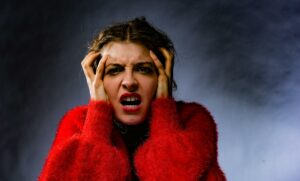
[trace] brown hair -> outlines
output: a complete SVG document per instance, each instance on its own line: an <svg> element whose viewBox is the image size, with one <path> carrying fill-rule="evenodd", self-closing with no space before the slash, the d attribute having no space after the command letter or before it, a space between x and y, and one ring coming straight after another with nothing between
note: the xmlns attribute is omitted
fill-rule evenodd
<svg viewBox="0 0 300 181"><path fill-rule="evenodd" d="M102 47L110 42L115 41L127 41L141 44L147 48L153 51L164 66L165 66L165 58L162 53L159 49L164 48L168 51L173 55L173 65L174 63L175 53L175 49L173 43L166 34L162 31L156 28L148 23L145 17L140 17L121 23L114 24L107 27L96 36L91 42L89 47L89 51L101 51ZM172 76L169 80L172 82L172 86L175 90L177 87L175 82L173 79L173 68L172 70Z"/></svg>

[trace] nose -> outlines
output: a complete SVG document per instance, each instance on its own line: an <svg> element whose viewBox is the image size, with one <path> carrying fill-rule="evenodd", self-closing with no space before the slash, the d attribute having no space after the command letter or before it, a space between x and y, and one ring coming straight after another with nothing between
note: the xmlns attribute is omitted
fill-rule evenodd
<svg viewBox="0 0 300 181"><path fill-rule="evenodd" d="M122 87L129 91L129 92L133 92L137 90L138 86L138 83L133 74L134 73L130 71L126 71L124 77L122 81Z"/></svg>

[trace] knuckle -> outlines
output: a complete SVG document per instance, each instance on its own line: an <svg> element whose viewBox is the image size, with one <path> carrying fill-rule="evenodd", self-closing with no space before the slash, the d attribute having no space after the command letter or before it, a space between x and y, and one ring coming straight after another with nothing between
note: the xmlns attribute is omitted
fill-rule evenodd
<svg viewBox="0 0 300 181"><path fill-rule="evenodd" d="M159 62L157 66L159 69L163 69L163 67L161 63Z"/></svg>
<svg viewBox="0 0 300 181"><path fill-rule="evenodd" d="M87 83L90 89L92 83L90 79L88 77L87 79Z"/></svg>
<svg viewBox="0 0 300 181"><path fill-rule="evenodd" d="M168 77L164 75L165 76L161 76L160 79L162 81L168 81Z"/></svg>
<svg viewBox="0 0 300 181"><path fill-rule="evenodd" d="M89 66L86 62L83 66L84 69L88 69L89 67Z"/></svg>
<svg viewBox="0 0 300 181"><path fill-rule="evenodd" d="M93 80L92 85L94 88L97 87L97 83L98 85L97 81L94 81Z"/></svg>
<svg viewBox="0 0 300 181"><path fill-rule="evenodd" d="M101 82L99 81L94 81L93 84L94 89L95 88L99 88L101 86Z"/></svg>

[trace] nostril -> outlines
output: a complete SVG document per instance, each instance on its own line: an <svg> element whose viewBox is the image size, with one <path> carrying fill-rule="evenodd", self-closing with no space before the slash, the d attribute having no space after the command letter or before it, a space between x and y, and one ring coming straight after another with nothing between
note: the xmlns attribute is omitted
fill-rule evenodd
<svg viewBox="0 0 300 181"><path fill-rule="evenodd" d="M133 91L137 89L138 87L138 85L136 81L134 80L125 80L122 82L122 86L126 89L130 91Z"/></svg>
<svg viewBox="0 0 300 181"><path fill-rule="evenodd" d="M122 86L124 87L124 88L129 91L132 92L136 90L137 90L138 87L137 84L126 84Z"/></svg>

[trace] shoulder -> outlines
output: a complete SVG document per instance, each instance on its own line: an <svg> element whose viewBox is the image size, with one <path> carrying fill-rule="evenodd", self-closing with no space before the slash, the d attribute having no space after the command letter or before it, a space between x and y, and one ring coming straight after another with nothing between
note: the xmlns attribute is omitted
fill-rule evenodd
<svg viewBox="0 0 300 181"><path fill-rule="evenodd" d="M88 107L87 105L79 105L72 108L67 111L66 112L63 116L59 124L59 127L64 127L68 126L76 127L80 129L83 126L85 118L87 113Z"/></svg>
<svg viewBox="0 0 300 181"><path fill-rule="evenodd" d="M59 123L57 129L55 139L53 143L53 145L58 145L75 134L81 132L85 118L87 110L87 106L83 105L81 106L77 106L69 110L64 114Z"/></svg>
<svg viewBox="0 0 300 181"><path fill-rule="evenodd" d="M200 104L195 102L191 102L177 101L176 104L177 110L181 121L184 126L193 126L197 127L197 125L201 124L205 126L209 127L213 129L216 129L216 125L213 117L206 107Z"/></svg>
<svg viewBox="0 0 300 181"><path fill-rule="evenodd" d="M189 113L193 113L197 112L200 113L204 113L210 115L210 113L206 107L201 104L194 102L177 101L176 100L176 104L178 111L179 111L183 113L187 112Z"/></svg>
<svg viewBox="0 0 300 181"><path fill-rule="evenodd" d="M76 106L70 109L65 113L64 117L71 117L80 119L85 117L86 114L88 109L88 105L79 105L77 106Z"/></svg>
<svg viewBox="0 0 300 181"><path fill-rule="evenodd" d="M90 100L88 104L84 105L75 106L75 107L67 111L62 118L59 124L59 128L69 128L73 130L78 128L81 130L84 124L84 122L86 119L88 112L92 112L89 114L106 114L110 113L111 107L110 105L103 101L96 101Z"/></svg>

